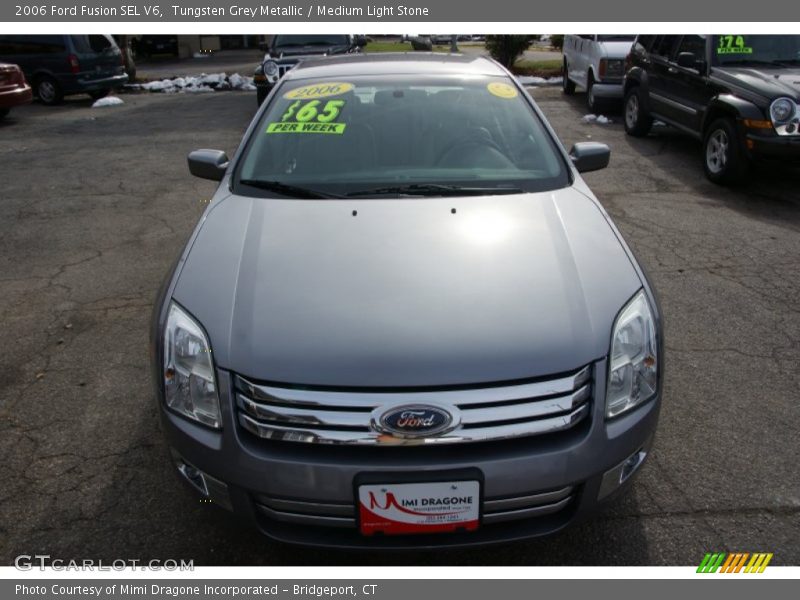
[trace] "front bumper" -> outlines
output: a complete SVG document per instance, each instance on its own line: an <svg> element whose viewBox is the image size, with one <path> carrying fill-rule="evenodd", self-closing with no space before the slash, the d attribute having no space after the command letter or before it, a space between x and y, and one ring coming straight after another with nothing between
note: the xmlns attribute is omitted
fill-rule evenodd
<svg viewBox="0 0 800 600"><path fill-rule="evenodd" d="M595 82L592 86L594 97L612 99L622 99L624 94L623 82L621 81L611 83L607 82Z"/></svg>
<svg viewBox="0 0 800 600"><path fill-rule="evenodd" d="M190 422L161 407L162 423L177 466L184 471L200 470L206 478L193 486L212 500L251 521L267 536L290 543L351 548L412 548L457 547L509 541L551 534L589 515L628 482L619 475L627 459L649 453L660 409L660 396L625 415L608 422L603 419L606 363L603 359L593 365L594 385L591 417L567 432L506 441L431 447L360 448L273 441L256 438L236 424L231 374L218 369L223 431L213 431ZM329 523L309 510L295 508L336 505L338 511L355 507L354 481L365 474L379 473L391 480L393 474L405 481L421 475L447 478L450 474L467 471L478 473L482 483L483 506L527 498L552 496L559 501L547 505L554 510L525 510L498 521L485 518L477 532L416 536L361 536L354 521L348 526L339 520ZM280 511L281 506L294 507L288 512Z"/></svg>
<svg viewBox="0 0 800 600"><path fill-rule="evenodd" d="M783 160L800 163L800 135L790 136L761 136L748 133L745 137L747 151L750 157L756 159L770 159Z"/></svg>

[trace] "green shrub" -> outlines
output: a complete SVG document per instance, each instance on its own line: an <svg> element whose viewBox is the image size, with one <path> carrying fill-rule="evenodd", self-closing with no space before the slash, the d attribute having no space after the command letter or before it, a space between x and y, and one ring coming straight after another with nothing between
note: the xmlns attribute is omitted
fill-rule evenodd
<svg viewBox="0 0 800 600"><path fill-rule="evenodd" d="M563 33L558 35L551 35L550 42L551 46L559 50L563 49L564 37Z"/></svg>
<svg viewBox="0 0 800 600"><path fill-rule="evenodd" d="M485 45L491 56L507 68L511 67L530 45L530 35L487 35Z"/></svg>

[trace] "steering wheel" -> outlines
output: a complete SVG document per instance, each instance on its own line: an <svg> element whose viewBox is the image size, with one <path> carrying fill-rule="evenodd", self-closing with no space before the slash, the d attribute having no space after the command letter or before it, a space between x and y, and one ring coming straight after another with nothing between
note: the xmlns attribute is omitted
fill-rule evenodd
<svg viewBox="0 0 800 600"><path fill-rule="evenodd" d="M492 138L490 133L484 128L474 128L469 130L463 135L457 138L441 151L435 162L437 166L441 165L457 150L463 152L465 147L473 146L487 148L493 150L507 160L502 150Z"/></svg>

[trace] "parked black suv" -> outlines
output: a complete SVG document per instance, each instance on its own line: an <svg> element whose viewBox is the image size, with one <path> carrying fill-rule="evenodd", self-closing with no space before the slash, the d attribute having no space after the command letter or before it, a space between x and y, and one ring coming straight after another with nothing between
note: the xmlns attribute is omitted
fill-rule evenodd
<svg viewBox="0 0 800 600"><path fill-rule="evenodd" d="M312 56L345 54L349 53L360 52L367 42L367 37L359 35L331 35L277 35L273 37L263 61L255 70L254 81L257 92L257 103L260 105L280 78L304 58Z"/></svg>
<svg viewBox="0 0 800 600"><path fill-rule="evenodd" d="M728 184L740 182L746 177L750 165L755 159L770 158L800 161L800 35L642 35L637 37L629 56L624 85L624 117L626 131L632 136L645 136L656 118L703 141L703 162L707 177L715 183Z"/></svg>

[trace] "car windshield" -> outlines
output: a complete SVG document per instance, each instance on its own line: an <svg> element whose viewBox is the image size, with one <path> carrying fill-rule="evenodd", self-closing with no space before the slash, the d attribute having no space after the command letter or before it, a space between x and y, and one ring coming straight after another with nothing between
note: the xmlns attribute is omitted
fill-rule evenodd
<svg viewBox="0 0 800 600"><path fill-rule="evenodd" d="M274 48L282 48L300 46L331 46L346 45L349 41L347 35L277 35L274 40Z"/></svg>
<svg viewBox="0 0 800 600"><path fill-rule="evenodd" d="M633 42L636 36L634 35L598 35L596 40L603 42Z"/></svg>
<svg viewBox="0 0 800 600"><path fill-rule="evenodd" d="M296 188L337 195L363 195L436 195L464 193L508 193L556 189L569 185L569 173L553 139L527 100L508 77L475 76L430 77L419 76L353 77L285 82L267 107L248 142L237 168L235 190L244 195L264 195L270 192L304 197Z"/></svg>
<svg viewBox="0 0 800 600"><path fill-rule="evenodd" d="M766 63L780 65L781 63L796 64L800 61L800 36L796 35L714 35L713 46L714 63L720 65L743 63Z"/></svg>

